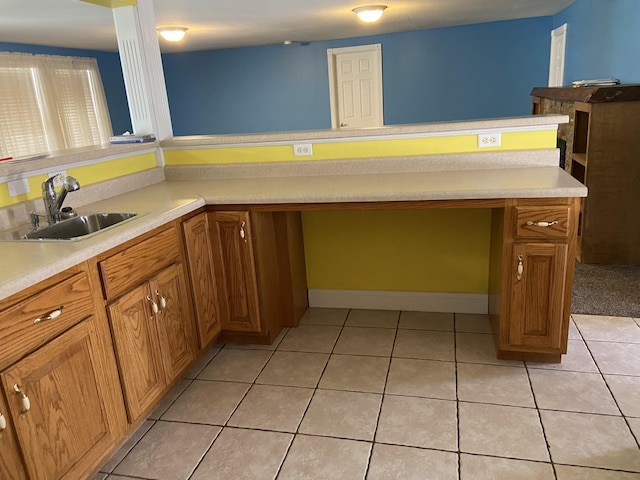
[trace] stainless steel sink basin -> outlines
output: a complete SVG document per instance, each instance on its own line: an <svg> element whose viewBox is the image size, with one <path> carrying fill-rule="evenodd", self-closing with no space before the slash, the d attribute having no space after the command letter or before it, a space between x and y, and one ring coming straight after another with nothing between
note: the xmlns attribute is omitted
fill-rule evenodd
<svg viewBox="0 0 640 480"><path fill-rule="evenodd" d="M137 213L126 212L128 213L99 213L80 215L70 219L29 232L21 236L22 239L31 240L76 240L102 231L108 228L119 224L136 216Z"/></svg>

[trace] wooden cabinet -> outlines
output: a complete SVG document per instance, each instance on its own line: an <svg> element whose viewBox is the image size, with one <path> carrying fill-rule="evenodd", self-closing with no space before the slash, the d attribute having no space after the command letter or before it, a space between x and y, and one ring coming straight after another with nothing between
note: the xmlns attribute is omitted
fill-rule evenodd
<svg viewBox="0 0 640 480"><path fill-rule="evenodd" d="M217 272L213 257L213 249L210 237L209 219L206 213L202 212L182 222L182 226L193 302L200 347L202 349L217 339L222 329L221 320L220 303L218 299Z"/></svg>
<svg viewBox="0 0 640 480"><path fill-rule="evenodd" d="M3 393L0 397L0 409L8 422L8 430L1 435L0 442L3 446L0 463L1 478L60 479L77 479L90 475L123 437L125 416L105 315L94 309L91 283L84 265L65 272L2 303L0 315L0 342L6 354L0 361L0 377ZM16 443L23 461L24 472L20 466Z"/></svg>
<svg viewBox="0 0 640 480"><path fill-rule="evenodd" d="M578 259L584 263L640 265L640 224L637 220L637 212L640 208L640 163L637 158L640 147L640 137L637 132L640 121L640 85L627 86L620 85L608 87L554 88L534 88L531 93L533 97L533 113L541 114L558 113L569 114L570 123L559 126L558 136L564 159L564 168L588 187L589 191L581 206L578 236Z"/></svg>
<svg viewBox="0 0 640 480"><path fill-rule="evenodd" d="M153 232L143 239L135 241L116 253L112 252L97 263L101 273L113 339L129 421L134 423L151 408L170 385L196 358L198 350L194 323L190 307L191 302L184 276L178 244L177 229L172 225L168 228Z"/></svg>
<svg viewBox="0 0 640 480"><path fill-rule="evenodd" d="M221 307L223 336L230 341L265 343L272 343L283 326L296 326L306 307L306 278L298 272L304 272L304 259L302 243L301 222L292 221L300 216L290 212L210 211L209 215L212 240Z"/></svg>
<svg viewBox="0 0 640 480"><path fill-rule="evenodd" d="M559 204L553 205L554 199L546 200L509 200L505 209L494 211L492 242L499 247L494 256L502 261L492 265L490 284L493 289L502 293L500 301L492 313L496 324L499 357L551 361L559 361L562 353L566 353L575 252L579 199L558 199Z"/></svg>
<svg viewBox="0 0 640 480"><path fill-rule="evenodd" d="M10 480L27 480L26 472L24 467L15 435L15 428L12 423L8 409L2 395L0 393L0 478Z"/></svg>

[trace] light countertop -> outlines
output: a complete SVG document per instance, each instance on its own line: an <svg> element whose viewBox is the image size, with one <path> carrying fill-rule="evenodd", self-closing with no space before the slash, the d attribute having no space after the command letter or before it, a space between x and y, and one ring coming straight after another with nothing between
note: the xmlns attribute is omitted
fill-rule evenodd
<svg viewBox="0 0 640 480"><path fill-rule="evenodd" d="M0 271L0 300L55 274L192 211L206 204L247 204L355 202L521 198L584 197L588 190L560 168L553 166L523 166L516 168L468 168L462 169L375 173L327 174L276 176L242 176L196 180L166 181L92 203L81 208L78 212L137 212L142 214L123 224L85 239L76 241L24 241L0 242L2 253L2 267Z"/></svg>

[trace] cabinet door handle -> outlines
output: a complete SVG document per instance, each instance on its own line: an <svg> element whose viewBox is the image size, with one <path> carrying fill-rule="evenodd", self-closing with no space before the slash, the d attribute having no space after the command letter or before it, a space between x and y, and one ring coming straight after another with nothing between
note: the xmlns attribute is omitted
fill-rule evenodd
<svg viewBox="0 0 640 480"><path fill-rule="evenodd" d="M246 237L245 228L246 224L243 220L243 222L241 222L239 234L240 234L240 238L244 240L246 243Z"/></svg>
<svg viewBox="0 0 640 480"><path fill-rule="evenodd" d="M15 383L13 388L16 394L21 397L20 399L21 407L22 411L21 409L20 415L23 416L30 410L30 400L24 391L16 384Z"/></svg>
<svg viewBox="0 0 640 480"><path fill-rule="evenodd" d="M558 221L543 221L537 222L529 221L525 224L528 226L547 227L549 227L553 225L558 224Z"/></svg>
<svg viewBox="0 0 640 480"><path fill-rule="evenodd" d="M4 430L5 430L7 426L6 419L2 413L0 413L0 436Z"/></svg>
<svg viewBox="0 0 640 480"><path fill-rule="evenodd" d="M147 294L147 299L151 304L152 314L155 315L159 313L159 309L157 303L148 295Z"/></svg>
<svg viewBox="0 0 640 480"><path fill-rule="evenodd" d="M159 299L160 309L163 310L166 308L166 301L165 297L160 294L158 290L155 291L156 295Z"/></svg>
<svg viewBox="0 0 640 480"><path fill-rule="evenodd" d="M52 320L60 316L64 307L63 304L56 309L41 316L35 319L34 318L33 324L37 324L41 322L48 321Z"/></svg>
<svg viewBox="0 0 640 480"><path fill-rule="evenodd" d="M523 262L523 256L519 254L518 259L517 269L517 273L516 277L519 282L522 278L524 269Z"/></svg>

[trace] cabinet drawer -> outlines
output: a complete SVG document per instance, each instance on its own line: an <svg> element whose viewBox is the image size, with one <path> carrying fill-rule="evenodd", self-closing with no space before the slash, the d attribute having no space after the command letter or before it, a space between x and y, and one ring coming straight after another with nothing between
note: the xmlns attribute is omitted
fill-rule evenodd
<svg viewBox="0 0 640 480"><path fill-rule="evenodd" d="M536 207L531 207L515 206L515 235L519 238L532 238L537 239L550 238L552 239L568 237L570 214L570 208L566 206Z"/></svg>
<svg viewBox="0 0 640 480"><path fill-rule="evenodd" d="M85 273L80 273L44 290L1 312L0 313L0 358L2 362L0 369L45 343L73 325L92 314L93 306L89 280Z"/></svg>
<svg viewBox="0 0 640 480"><path fill-rule="evenodd" d="M163 268L179 260L180 256L176 228L172 226L147 239L141 241L98 263L99 270L102 278L105 299L113 298L129 290L136 285L152 276Z"/></svg>

